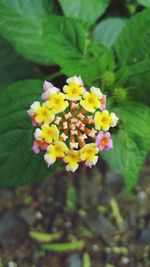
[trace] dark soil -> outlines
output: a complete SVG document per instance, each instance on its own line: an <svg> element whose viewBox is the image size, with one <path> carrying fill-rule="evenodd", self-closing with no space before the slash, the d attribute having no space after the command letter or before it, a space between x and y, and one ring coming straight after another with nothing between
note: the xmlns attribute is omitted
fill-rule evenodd
<svg viewBox="0 0 150 267"><path fill-rule="evenodd" d="M45 179L39 183L29 186L18 188L14 190L9 188L0 190L0 256L1 260L0 267L6 266L11 267L90 267L83 264L82 259L85 251L89 254L91 262L91 267L137 267L150 266L150 185L149 181L150 175L150 156L146 162L141 172L137 186L133 190L132 195L127 195L124 191L123 182L122 178L106 168L101 161L98 168L82 170L77 173L72 177L64 172L56 174L52 177ZM31 238L29 234L31 230L47 233L61 233L61 237L56 241L51 241L59 243L72 242L76 240L85 240L85 247L81 250L61 252L42 251L40 242ZM77 199L72 193L72 188L77 194Z"/></svg>

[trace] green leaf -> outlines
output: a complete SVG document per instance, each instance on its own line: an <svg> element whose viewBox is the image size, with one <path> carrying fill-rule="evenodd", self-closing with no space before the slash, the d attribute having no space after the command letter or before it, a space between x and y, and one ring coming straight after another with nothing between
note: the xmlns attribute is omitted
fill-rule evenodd
<svg viewBox="0 0 150 267"><path fill-rule="evenodd" d="M54 233L45 233L33 231L30 231L29 233L30 237L40 242L50 242L55 241L61 238L62 236L62 232Z"/></svg>
<svg viewBox="0 0 150 267"><path fill-rule="evenodd" d="M48 0L24 0L26 1L18 0L0 0L0 34L12 44L18 52L26 58L34 61L38 63L47 64L51 63L45 52L43 40L43 33L42 18L46 17L49 13L48 4Z"/></svg>
<svg viewBox="0 0 150 267"><path fill-rule="evenodd" d="M138 62L145 59L150 50L150 27L147 26L150 25L150 9L148 9L132 17L125 25L119 35L116 41L114 48L118 58L120 62L120 64L128 64L130 65Z"/></svg>
<svg viewBox="0 0 150 267"><path fill-rule="evenodd" d="M146 59L140 62L129 66L125 66L119 69L116 73L116 82L115 86L122 86L124 82L124 86L130 89L128 89L128 94L130 98L136 99L136 101L142 102L145 104L150 105L150 98L148 97L147 96L149 92L150 76L150 59Z"/></svg>
<svg viewBox="0 0 150 267"><path fill-rule="evenodd" d="M83 267L91 267L91 263L89 254L85 252L83 255L82 266Z"/></svg>
<svg viewBox="0 0 150 267"><path fill-rule="evenodd" d="M60 4L65 15L69 17L73 17L84 21L89 23L90 24L94 24L97 19L101 16L102 16L109 4L110 0L100 0L102 1L96 0L78 0L74 1L66 0L59 0Z"/></svg>
<svg viewBox="0 0 150 267"><path fill-rule="evenodd" d="M40 100L41 91L42 87L42 82L37 80L29 80L25 81L21 81L16 83L5 90L0 94L0 104L1 108L0 113L0 146L1 150L0 157L0 186L18 186L30 183L37 180L41 179L50 174L55 170L57 165L54 167L48 169L45 163L42 154L36 155L31 149L33 142L33 133L35 129L33 127L26 111L27 111L32 103L36 101Z"/></svg>
<svg viewBox="0 0 150 267"><path fill-rule="evenodd" d="M31 78L35 78L41 75L39 70L36 65L33 64L25 60L16 53L10 44L6 41L2 39L0 39L0 70L1 68L0 75L0 90L3 89L4 89L10 84L15 81L20 79Z"/></svg>
<svg viewBox="0 0 150 267"><path fill-rule="evenodd" d="M150 7L150 0L137 0L138 3L146 7Z"/></svg>
<svg viewBox="0 0 150 267"><path fill-rule="evenodd" d="M150 129L150 125L149 121L150 113L149 109L145 106L136 102L132 102L123 106L116 110L117 115L119 115L120 119L120 129L117 134L114 134L113 137L114 148L108 152L104 152L103 155L104 158L108 163L112 169L121 174L124 175L124 180L127 191L130 191L136 183L138 175L143 163L150 146L150 139L149 135Z"/></svg>
<svg viewBox="0 0 150 267"><path fill-rule="evenodd" d="M83 240L78 240L80 241L76 241L68 243L61 243L49 244L45 244L41 245L42 250L46 251L50 251L63 252L75 250L79 250L83 249L83 248L85 245Z"/></svg>
<svg viewBox="0 0 150 267"><path fill-rule="evenodd" d="M149 93L150 75L150 59L147 59L128 67L128 75L129 73L128 80L128 85L130 89L129 92L130 96L140 102L142 102L145 104L150 105L150 98L148 97L147 97Z"/></svg>
<svg viewBox="0 0 150 267"><path fill-rule="evenodd" d="M84 80L88 83L94 80L99 79L101 71L103 71L107 68L113 69L114 65L114 60L112 52L104 47L100 45L95 45L90 43L88 36L87 27L86 25L74 19L56 16L55 17L51 16L48 20L45 21L44 28L45 29L44 34L45 45L48 56L57 64L62 68L62 72L68 76L75 75L81 75Z"/></svg>
<svg viewBox="0 0 150 267"><path fill-rule="evenodd" d="M104 45L109 48L112 46L118 35L125 23L126 23L127 19L119 17L110 17L112 18L107 18L103 20L95 26L95 27L92 33L92 37L95 42L100 43Z"/></svg>

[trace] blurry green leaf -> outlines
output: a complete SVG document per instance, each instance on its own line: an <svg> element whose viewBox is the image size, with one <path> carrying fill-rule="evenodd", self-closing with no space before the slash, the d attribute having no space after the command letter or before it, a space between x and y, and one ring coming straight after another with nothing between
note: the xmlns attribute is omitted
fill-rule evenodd
<svg viewBox="0 0 150 267"><path fill-rule="evenodd" d="M90 23L88 24L92 24L101 16L102 16L109 4L110 0L100 0L102 1L96 0L77 0L73 1L67 0L59 0L60 4L65 15L69 17L73 17L78 19Z"/></svg>
<svg viewBox="0 0 150 267"><path fill-rule="evenodd" d="M34 61L38 63L47 64L51 63L45 52L43 40L43 33L42 18L47 16L49 12L48 0L24 0L26 1L18 0L0 0L0 34L12 44L18 52L26 58Z"/></svg>
<svg viewBox="0 0 150 267"><path fill-rule="evenodd" d="M91 267L91 263L89 254L85 252L83 255L82 266L83 267Z"/></svg>
<svg viewBox="0 0 150 267"><path fill-rule="evenodd" d="M138 3L146 7L150 7L150 0L137 0Z"/></svg>
<svg viewBox="0 0 150 267"><path fill-rule="evenodd" d="M41 245L42 250L47 251L65 252L66 251L79 250L83 249L84 245L85 245L83 240L79 240L81 241L76 241L68 243L61 243L49 244L45 244Z"/></svg>
<svg viewBox="0 0 150 267"><path fill-rule="evenodd" d="M113 17L111 18L107 18L103 20L95 26L95 27L92 33L92 37L95 42L100 43L104 45L109 48L112 46L119 33L124 25L126 23L127 19L119 17Z"/></svg>
<svg viewBox="0 0 150 267"><path fill-rule="evenodd" d="M121 125L120 126L120 129L117 134L114 134L113 137L114 148L108 152L103 152L103 157L108 163L112 169L121 174L124 175L124 180L127 191L130 191L135 184L137 180L138 175L143 163L150 146L150 136L149 138L150 126L149 120L150 116L150 112L148 108L141 104L132 102L125 105L116 110L117 115L121 118L119 123L122 124L123 129L121 129Z"/></svg>
<svg viewBox="0 0 150 267"><path fill-rule="evenodd" d="M125 66L119 69L116 73L116 82L115 86L117 86L123 84L127 87L129 87L128 94L130 97L131 98L135 99L140 102L142 102L145 104L150 105L150 98L148 97L147 96L149 92L150 76L150 59L146 59L138 63L132 64L134 65Z"/></svg>
<svg viewBox="0 0 150 267"><path fill-rule="evenodd" d="M150 25L150 9L148 9L132 17L125 25L119 35L115 43L115 50L118 58L121 64L133 64L145 59L150 50L150 27L147 25Z"/></svg>
<svg viewBox="0 0 150 267"><path fill-rule="evenodd" d="M34 231L30 231L29 236L30 234L30 237L40 242L49 242L57 240L61 238L62 234L63 233L43 233Z"/></svg>
<svg viewBox="0 0 150 267"><path fill-rule="evenodd" d="M5 88L6 87L14 81L21 79L30 78L35 78L41 75L37 67L33 64L25 60L17 54L8 42L2 39L0 39L0 70L1 68L0 75L0 90Z"/></svg>
<svg viewBox="0 0 150 267"><path fill-rule="evenodd" d="M96 45L90 44L90 41L88 37L87 27L82 23L79 22L74 19L56 16L55 17L51 16L48 20L45 21L44 28L45 29L44 36L46 50L49 57L57 64L62 68L62 72L68 76L75 75L79 75L88 83L97 79L99 79L101 71L104 71L106 67L112 69L114 66L114 60L112 52L106 48L100 45Z"/></svg>
<svg viewBox="0 0 150 267"><path fill-rule="evenodd" d="M101 75L106 69L112 71L114 68L114 57L111 50L109 50L102 46L93 44L95 45L90 45L88 48L88 52L86 56L81 56L81 58L77 60L72 60L67 62L61 63L62 68L62 72L68 76L79 75L80 75L87 84L91 85L93 82L100 81L100 77ZM94 49L95 51L97 53L94 53Z"/></svg>
<svg viewBox="0 0 150 267"><path fill-rule="evenodd" d="M0 104L1 108L0 113L0 175L0 186L17 186L27 184L37 180L41 179L50 174L55 170L57 165L54 167L48 169L45 163L41 154L35 155L31 149L33 141L33 135L34 129L28 116L27 111L32 103L35 101L39 101L42 89L42 82L37 80L28 80L24 81L18 82L1 92L0 97Z"/></svg>
<svg viewBox="0 0 150 267"><path fill-rule="evenodd" d="M146 97L149 95L150 75L150 59L147 59L128 67L128 85L130 88L130 92L129 90L130 98L132 95L132 98L138 100L136 101L142 102L145 104L150 105L150 97Z"/></svg>

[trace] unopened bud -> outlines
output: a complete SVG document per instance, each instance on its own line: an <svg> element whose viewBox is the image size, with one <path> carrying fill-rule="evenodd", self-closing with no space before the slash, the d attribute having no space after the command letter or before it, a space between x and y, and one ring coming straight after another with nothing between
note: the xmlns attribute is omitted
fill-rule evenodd
<svg viewBox="0 0 150 267"><path fill-rule="evenodd" d="M114 91L113 96L114 94L114 99L118 102L122 102L126 99L127 93L127 91L123 88L116 88Z"/></svg>
<svg viewBox="0 0 150 267"><path fill-rule="evenodd" d="M108 87L112 85L113 85L114 81L115 81L115 77L114 73L110 71L107 71L103 73L101 77L102 85Z"/></svg>

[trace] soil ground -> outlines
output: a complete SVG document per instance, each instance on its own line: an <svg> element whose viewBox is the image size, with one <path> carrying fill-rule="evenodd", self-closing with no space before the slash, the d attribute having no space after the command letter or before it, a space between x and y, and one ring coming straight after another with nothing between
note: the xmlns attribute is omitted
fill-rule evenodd
<svg viewBox="0 0 150 267"><path fill-rule="evenodd" d="M66 172L58 173L51 177L49 177L38 183L32 185L14 189L8 188L0 189L0 258L1 260L0 267L90 267L82 261L86 251L90 257L91 267L135 267L150 266L150 181L150 155L146 161L140 174L137 185L133 190L132 195L127 195L124 190L122 177L117 175L108 169L103 162L100 162L98 168L88 169L80 171L73 176L66 176ZM50 244L74 242L78 240L83 240L84 244L82 249L67 250L62 252L56 251L46 251L41 248L43 243L31 237L31 231L46 233L61 233L57 240L52 240Z"/></svg>

